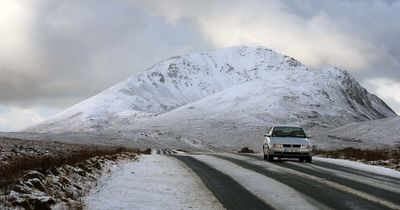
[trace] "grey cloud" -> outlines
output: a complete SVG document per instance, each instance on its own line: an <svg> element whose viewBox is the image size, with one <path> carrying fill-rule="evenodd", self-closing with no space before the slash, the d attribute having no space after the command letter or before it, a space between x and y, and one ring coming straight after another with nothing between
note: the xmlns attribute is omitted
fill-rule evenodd
<svg viewBox="0 0 400 210"><path fill-rule="evenodd" d="M244 22L250 23L264 17L263 14L287 14L291 17L298 17L305 21L310 20L314 17L323 14L335 23L339 34L360 42L363 50L373 49L378 52L364 52L378 57L364 69L351 72L361 81L374 77L385 77L400 81L400 43L397 39L400 35L400 3L395 1L374 1L370 0L360 1L304 1L300 0L274 1L196 1L102 1L60 1L45 0L41 1L19 2L32 12L26 34L37 58L39 65L32 65L31 69L20 71L16 65L0 60L0 104L23 104L27 106L41 103L64 108L90 96L137 72L142 71L157 62L173 55L214 49L215 45L207 38L198 20L212 16L229 19L242 17ZM294 19L280 19L270 16L283 24ZM252 14L254 9L254 15L240 16L239 13ZM18 57L23 63L26 58ZM161 14L170 14L167 18ZM262 25L265 29L270 25Z"/></svg>
<svg viewBox="0 0 400 210"><path fill-rule="evenodd" d="M209 49L210 45L202 40L201 33L188 21L175 26L168 24L163 19L149 15L139 7L129 2L121 1L38 1L24 6L34 10L29 28L29 39L40 59L42 64L22 72L12 65L0 65L0 103L7 104L30 105L50 102L52 106L67 107L103 90L137 72L141 71L161 60L179 54L192 51ZM25 58L20 58L22 62Z"/></svg>
<svg viewBox="0 0 400 210"><path fill-rule="evenodd" d="M286 1L286 4L291 12L307 17L311 17L318 12L323 12L330 16L337 24L343 32L373 46L378 50L379 56L376 62L362 71L356 72L352 72L356 77L363 80L372 77L387 77L397 79L400 83L400 43L397 38L400 37L400 1L379 1L373 0L357 1L345 0L335 1L320 1L306 2L297 0L295 1Z"/></svg>
<svg viewBox="0 0 400 210"><path fill-rule="evenodd" d="M332 65L343 66L350 70L354 67L360 66L364 69L373 69L380 68L391 69L390 73L397 74L394 70L399 68L399 44L396 39L400 34L400 2L388 1L375 1L371 0L361 1L344 0L338 1L304 1L300 0L276 1L218 1L150 1L139 1L145 9L172 22L184 18L193 20L201 25L200 21L208 20L208 24L220 23L214 28L223 28L212 33L224 33L223 27L228 27L226 31L233 32L222 35L228 40L240 32L240 36L235 43L248 42L256 43L257 39L264 44L278 45L277 49L287 53L292 52L292 56L300 56L294 52L299 50L291 50L286 48L304 48L302 54L308 54L308 61L313 60L309 56L318 57L319 62L312 62L321 65ZM279 35L279 42L287 42L284 47L274 43ZM335 44L339 44L338 52L334 52ZM323 50L325 43L330 50ZM363 60L365 65L355 64ZM314 49L311 45L319 46ZM248 28L247 25L256 24ZM222 40L219 36L217 42ZM237 29L231 30L236 25ZM331 41L336 41L332 46ZM338 57L338 53L343 55ZM336 60L331 59L336 56Z"/></svg>

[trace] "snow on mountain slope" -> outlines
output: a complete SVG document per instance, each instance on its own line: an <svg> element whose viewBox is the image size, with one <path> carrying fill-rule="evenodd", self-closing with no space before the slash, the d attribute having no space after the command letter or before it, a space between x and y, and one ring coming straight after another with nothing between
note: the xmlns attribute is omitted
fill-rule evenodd
<svg viewBox="0 0 400 210"><path fill-rule="evenodd" d="M318 123L322 126L342 125L349 122L381 118L389 116L393 116L385 107L375 106L371 103L382 103L377 98L369 94L361 95L363 90L352 89L351 92L347 90L347 86L342 84L348 80L338 81L342 77L349 77L345 72L335 69L324 69L320 72L316 72L308 70L299 70L295 73L288 71L277 71L269 72L265 77L232 86L210 96L157 116L155 116L145 122L149 122L149 125L159 122L163 123L166 120L174 120L178 123L184 120L206 118L220 120L228 120L234 122L246 121L248 125L259 125L264 122L277 123L298 123L311 122ZM355 97L349 96L354 93ZM309 119L318 119L318 121L314 120Z"/></svg>
<svg viewBox="0 0 400 210"><path fill-rule="evenodd" d="M163 130L167 133L174 132L178 141L185 141L178 135L185 135L214 144L215 138L237 139L226 141L226 147L232 147L232 141L236 141L235 147L249 142L242 142L242 136L255 129L258 135L265 126L278 123L301 124L313 130L320 128L332 128L355 122L397 116L381 99L370 94L353 79L347 72L334 68L326 68L318 70L310 70L295 59L277 53L262 47L253 48L247 47L233 47L212 52L198 53L172 57L153 66L146 71L137 74L99 94L70 108L51 119L28 128L24 131L47 133L84 132L114 130L128 131L135 130ZM216 132L207 132L208 128ZM256 139L250 140L254 145Z"/></svg>
<svg viewBox="0 0 400 210"><path fill-rule="evenodd" d="M334 138L343 139L347 141L360 142L367 144L373 142L379 142L383 144L400 146L400 117L394 117L390 118L360 122L352 123L344 126L333 129L329 132L329 136Z"/></svg>
<svg viewBox="0 0 400 210"><path fill-rule="evenodd" d="M173 57L157 64L144 72L136 74L126 80L91 98L70 108L52 119L43 123L41 127L49 131L53 131L57 124L60 130L71 129L94 129L108 127L111 120L115 118L127 117L128 119L147 117L166 112L178 107L200 99L220 91L235 84L251 80L257 77L259 69L268 70L289 70L306 68L293 59L278 54L264 48L255 49L244 47L238 47L220 50L210 53L193 54ZM30 130L42 130L35 126ZM85 126L81 122L85 120Z"/></svg>

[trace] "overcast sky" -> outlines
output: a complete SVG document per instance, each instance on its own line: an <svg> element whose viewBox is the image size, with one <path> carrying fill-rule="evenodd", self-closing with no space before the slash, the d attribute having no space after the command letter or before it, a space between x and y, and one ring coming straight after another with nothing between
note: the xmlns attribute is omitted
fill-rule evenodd
<svg viewBox="0 0 400 210"><path fill-rule="evenodd" d="M0 0L0 131L14 131L43 120L105 89L137 72L143 71L157 62L175 55L211 50L232 46L243 45L254 46L261 45L295 58L311 68L315 69L325 66L335 66L349 71L365 87L371 92L378 95L398 113L400 112L400 1L389 1L349 0L345 1L263 0L243 1L189 0L185 1L175 0L152 1L148 0L97 0L70 0L66 1L50 0Z"/></svg>

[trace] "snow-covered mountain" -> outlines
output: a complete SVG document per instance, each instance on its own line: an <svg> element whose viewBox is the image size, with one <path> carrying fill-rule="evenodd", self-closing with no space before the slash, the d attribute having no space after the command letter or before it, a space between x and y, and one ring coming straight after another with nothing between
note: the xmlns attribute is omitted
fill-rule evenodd
<svg viewBox="0 0 400 210"><path fill-rule="evenodd" d="M377 142L387 145L395 145L400 146L400 117L391 117L393 118L388 118L376 120L366 121L353 123L330 130L328 134L330 137L340 139L347 141L358 142L365 144L369 144Z"/></svg>
<svg viewBox="0 0 400 210"><path fill-rule="evenodd" d="M279 54L269 49L261 47L233 47L211 52L197 53L173 57L157 64L143 72L134 75L122 82L72 107L50 119L25 129L29 132L50 133L84 132L113 130L122 131L144 130L172 136L178 141L188 141L192 144L222 145L216 142L223 141L222 146L229 148L250 144L254 145L266 126L273 124L300 124L310 129L313 134L324 128L332 128L356 122L397 116L383 101L359 85L347 72L334 68L325 68L318 70L311 70L293 58ZM255 137L247 138L253 132Z"/></svg>

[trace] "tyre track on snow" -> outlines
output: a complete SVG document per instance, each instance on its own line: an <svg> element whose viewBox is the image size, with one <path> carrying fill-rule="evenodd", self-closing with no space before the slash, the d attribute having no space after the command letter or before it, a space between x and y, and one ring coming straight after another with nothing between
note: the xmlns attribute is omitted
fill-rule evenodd
<svg viewBox="0 0 400 210"><path fill-rule="evenodd" d="M400 180L393 177L383 175L365 171L360 170L351 168L345 166L341 166L336 164L323 162L323 161L314 160L313 163L313 165L320 166L322 167L331 169L345 172L355 174L360 176L369 177L367 178L377 179L384 182L387 182L398 185L400 186Z"/></svg>
<svg viewBox="0 0 400 210"><path fill-rule="evenodd" d="M328 185L315 181L310 180L302 176L299 176L300 174L295 175L290 173L284 173L274 170L270 170L262 166L258 165L242 160L234 158L216 154L212 154L212 156L225 160L229 161L240 166L249 170L254 171L261 174L285 184L290 187L331 208L336 209L395 209L398 207L396 205L392 205L385 203L383 203L388 205L382 205L381 203L373 202L357 195L347 192L332 186L333 185Z"/></svg>
<svg viewBox="0 0 400 210"><path fill-rule="evenodd" d="M303 167L298 165L287 163L284 161L269 162L268 163L287 168L306 174L314 176L325 179L329 181L343 185L359 191L365 192L378 198L384 199L389 201L397 205L400 205L400 193L398 193L372 186L349 179L348 179L334 175L334 174L322 171L319 171ZM252 155L246 155L242 154L242 156L253 158L253 159L262 161L263 158ZM371 178L370 172L367 178Z"/></svg>
<svg viewBox="0 0 400 210"><path fill-rule="evenodd" d="M179 156L177 155L172 157L174 157L188 166L192 171L198 175L203 182L210 190L225 208L232 210L257 209L273 209L271 206L250 192L245 188L235 181L229 176L223 173L192 157L188 156Z"/></svg>

